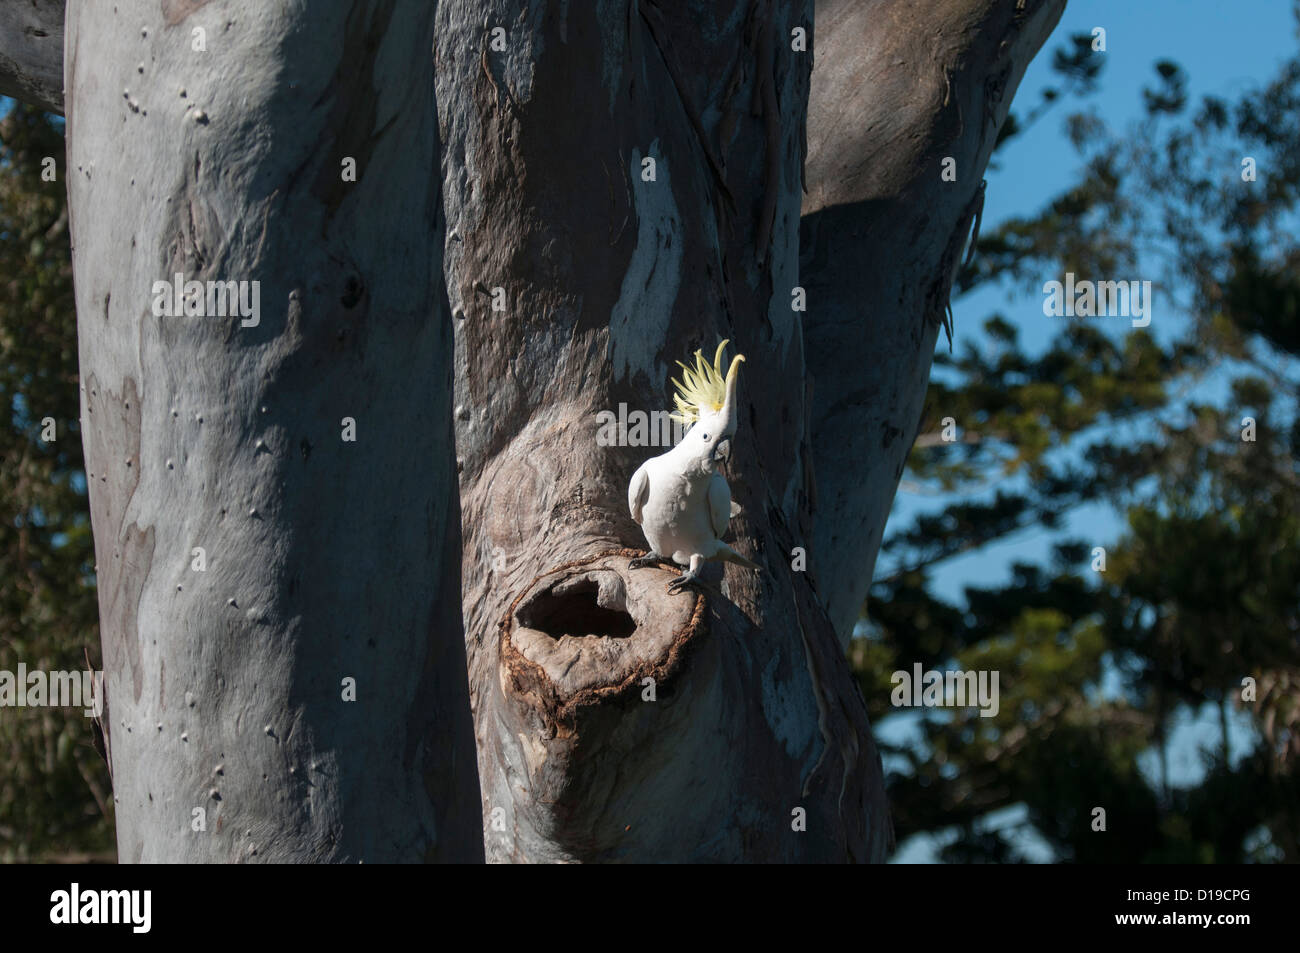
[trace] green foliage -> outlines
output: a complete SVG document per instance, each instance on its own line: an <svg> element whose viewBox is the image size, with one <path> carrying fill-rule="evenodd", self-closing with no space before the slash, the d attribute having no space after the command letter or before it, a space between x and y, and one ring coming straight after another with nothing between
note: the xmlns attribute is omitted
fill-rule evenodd
<svg viewBox="0 0 1300 953"><path fill-rule="evenodd" d="M0 670L15 672L19 663L48 671L81 671L99 654L93 560L80 434L76 334L61 132L46 115L20 105L0 120L0 404L10 424L0 429ZM0 717L0 860L39 859L68 854L100 854L112 850L111 789L105 764L92 745L92 723L80 708L4 707ZM42 181L42 162L49 155L59 163L59 181ZM44 419L54 419L56 440L41 440Z"/></svg>
<svg viewBox="0 0 1300 953"><path fill-rule="evenodd" d="M1170 320L1175 307L1184 317L1172 335L1076 318L1036 357L1022 350L1015 327L997 314L951 358L939 350L921 434L909 460L906 482L958 500L889 533L881 555L892 570L876 579L867 608L870 635L852 644L849 656L877 720L890 716L890 673L920 662L927 669L992 670L1001 673L1001 709L990 719L973 710L929 710L918 721L921 742L884 746L899 839L918 831L950 833L943 860L1001 862L1022 860L1013 837L988 825L989 815L1015 806L1060 860L1082 862L1229 862L1300 859L1300 285L1295 225L1300 193L1300 55L1271 82L1231 103L1210 97L1193 109L1181 67L1158 61L1138 128L1114 134L1098 116L1080 112L1065 123L1084 164L1079 181L1032 217L1013 219L980 240L976 259L958 275L961 291L992 281L1038 293L1044 280L1069 272L1097 280L1159 275ZM1033 526L1056 530L1070 511L1086 503L1107 503L1127 518L1120 540L1060 540L1050 566L1017 565L1007 586L967 589L965 607L949 605L928 590L937 565ZM1180 716L1216 710L1221 736L1201 751L1205 777L1190 788L1168 782L1168 738ZM1064 82L1044 102L1060 103L1062 92L1088 93L1101 63L1077 37L1054 61ZM1254 727L1248 750L1232 752L1228 721L1245 713ZM945 416L958 421L962 439L950 443L938 438ZM1093 571L1093 547L1106 546L1105 572ZM1105 808L1107 834L1092 830L1095 807ZM1258 164L1257 181L1242 176L1246 155ZM1225 395L1213 403L1195 397L1212 385ZM1157 772L1140 770L1154 756Z"/></svg>

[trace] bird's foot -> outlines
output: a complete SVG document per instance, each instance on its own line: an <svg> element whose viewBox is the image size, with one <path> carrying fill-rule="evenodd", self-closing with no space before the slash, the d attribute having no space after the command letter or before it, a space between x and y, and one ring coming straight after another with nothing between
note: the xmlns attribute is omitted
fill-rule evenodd
<svg viewBox="0 0 1300 953"><path fill-rule="evenodd" d="M628 570L656 565L665 560L664 557L652 551L643 556L635 558L630 561L628 565Z"/></svg>
<svg viewBox="0 0 1300 953"><path fill-rule="evenodd" d="M666 587L665 591L671 595L681 592L686 586L691 585L714 594L721 598L721 593L711 585L704 581L699 571L687 570L670 582Z"/></svg>

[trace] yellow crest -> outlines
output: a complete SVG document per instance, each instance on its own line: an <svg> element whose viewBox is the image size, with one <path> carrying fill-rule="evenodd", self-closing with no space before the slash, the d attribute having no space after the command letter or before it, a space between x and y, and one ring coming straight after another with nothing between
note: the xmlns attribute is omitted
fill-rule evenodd
<svg viewBox="0 0 1300 953"><path fill-rule="evenodd" d="M700 350L695 351L696 362L693 369L677 361L683 372L683 382L674 378L671 382L675 387L674 402L678 412L670 414L671 418L687 425L695 423L699 418L699 408L717 413L724 407L728 379L736 373L737 365L745 360L743 355L735 355L726 375L722 371L721 363L728 340L723 340L718 347L712 365L706 364Z"/></svg>

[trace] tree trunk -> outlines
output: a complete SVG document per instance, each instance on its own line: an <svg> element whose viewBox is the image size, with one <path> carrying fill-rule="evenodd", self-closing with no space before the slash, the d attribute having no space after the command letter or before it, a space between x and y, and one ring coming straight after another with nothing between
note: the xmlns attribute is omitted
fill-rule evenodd
<svg viewBox="0 0 1300 953"><path fill-rule="evenodd" d="M892 841L879 764L862 702L810 575L797 569L797 548L813 546L804 350L791 290L798 284L798 225L810 51L796 51L792 30L812 28L812 3L579 4L456 0L439 4L436 57L448 224L446 275L456 328L457 428L464 532L465 622L490 861L881 860ZM760 573L728 565L719 595L665 595L668 569L626 569L645 542L626 509L627 481L643 459L667 449L598 445L599 412L664 410L674 362L725 337L747 356L739 386L744 407L728 476L744 514L732 522L735 547L764 566Z"/></svg>
<svg viewBox="0 0 1300 953"><path fill-rule="evenodd" d="M119 851L122 861L406 861L482 859L459 601L459 528L450 414L452 335L437 279L442 239L430 59L433 15L430 5L367 0L307 7L249 0L72 2L67 20L68 165L88 478L96 550ZM260 313L236 317L156 316L155 281L259 281Z"/></svg>

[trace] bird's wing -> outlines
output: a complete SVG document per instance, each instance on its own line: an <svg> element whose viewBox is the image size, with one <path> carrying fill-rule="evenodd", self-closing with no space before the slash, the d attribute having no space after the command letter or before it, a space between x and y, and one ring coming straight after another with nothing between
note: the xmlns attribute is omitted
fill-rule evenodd
<svg viewBox="0 0 1300 953"><path fill-rule="evenodd" d="M634 474L630 482L628 492L628 501L629 509L633 518L639 525L642 521L642 509L649 495L650 484L649 479L649 474L646 464L642 464Z"/></svg>
<svg viewBox="0 0 1300 953"><path fill-rule="evenodd" d="M708 500L711 526L717 539L721 540L727 529L732 512L732 503L729 487L724 477L718 473L714 473L708 488Z"/></svg>

